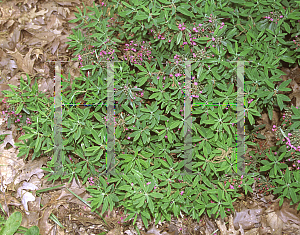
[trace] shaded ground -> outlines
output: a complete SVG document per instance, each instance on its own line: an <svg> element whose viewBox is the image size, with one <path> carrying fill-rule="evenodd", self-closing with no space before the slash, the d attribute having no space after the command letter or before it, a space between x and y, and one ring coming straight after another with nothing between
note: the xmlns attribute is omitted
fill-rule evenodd
<svg viewBox="0 0 300 235"><path fill-rule="evenodd" d="M98 234L104 231L110 234L137 234L131 220L125 224L123 220L124 215L122 209L104 213L105 222L97 213L91 212L90 208L72 194L68 189L85 200L89 197L81 182L74 182L39 194L34 191L61 184L52 185L44 179L45 173L40 168L46 164L47 158L43 157L33 161L26 161L16 158L18 152L14 147L14 143L21 134L13 124L11 129L6 130L5 119L1 116L1 134L8 134L0 148L0 165L9 165L1 168L1 186L0 203L8 215L17 210L21 212L23 216L22 226L27 227L38 225L42 234ZM26 72L32 79L32 86L34 79L38 77L39 91L44 92L48 95L53 95L54 79L54 64L46 61L59 60L70 61L74 50L68 50L67 38L77 24L67 23L75 18L76 6L83 10L82 1L76 0L68 1L45 1L31 0L19 1L15 0L0 2L0 91L10 89L7 84L19 85L21 76L26 80ZM140 217L137 221L137 229L143 234L249 234L300 234L300 217L296 210L297 205L291 207L286 200L282 207L278 207L278 200L274 200L274 195L262 196L254 185L254 193L247 197L243 196L234 203L236 214L221 220L210 219L206 216L202 216L200 223L184 216L177 219L173 217L171 222L160 223L146 232ZM261 148L266 149L275 144L271 129L272 125L280 125L280 110L274 110L273 120L269 120L266 113L262 114L262 118L257 120L257 124L266 124L266 128L259 132L268 138L259 141ZM292 83L288 86L294 90L288 94L295 106L300 106L299 86L300 78L298 67L294 69L282 68L288 75L282 77L283 81L292 77ZM66 77L70 71L72 79L80 75L78 62L64 62L62 66L62 74ZM83 1L86 6L92 6L92 1ZM1 111L4 111L4 104L0 101ZM59 222L55 224L55 216ZM1 100L4 94L0 93ZM28 190L34 190L31 194ZM4 216L2 210L0 215Z"/></svg>

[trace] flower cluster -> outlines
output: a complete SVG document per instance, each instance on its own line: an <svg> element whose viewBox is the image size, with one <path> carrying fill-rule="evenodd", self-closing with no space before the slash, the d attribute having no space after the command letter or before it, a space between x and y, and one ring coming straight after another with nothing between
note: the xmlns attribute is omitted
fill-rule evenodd
<svg viewBox="0 0 300 235"><path fill-rule="evenodd" d="M248 102L249 104L254 100L252 99L249 101Z"/></svg>
<svg viewBox="0 0 300 235"><path fill-rule="evenodd" d="M91 186L95 184L93 180L93 177L89 177L88 180Z"/></svg>
<svg viewBox="0 0 300 235"><path fill-rule="evenodd" d="M163 31L161 31L163 30L158 28L153 24L151 29L148 29L148 33L146 34L151 35L152 35L154 39L163 40L161 41L166 42L165 40L169 41L167 42L169 43L171 42L175 35L175 33L173 32L167 31L169 30Z"/></svg>
<svg viewBox="0 0 300 235"><path fill-rule="evenodd" d="M116 49L117 51L116 42L112 41L108 38L103 42L104 44L99 47L96 47L92 44L96 43L94 42L98 43L97 38L92 36L96 31L93 27L93 29L89 28L88 30L84 45L83 50L84 51L77 55L80 62L80 67L82 67L86 65L92 65L101 63L103 61L110 61L117 57L116 52L115 54ZM100 66L105 67L106 67L106 63Z"/></svg>
<svg viewBox="0 0 300 235"><path fill-rule="evenodd" d="M281 13L273 12L271 12L267 15L269 16L265 16L262 18L269 19L270 22L275 22L275 24L278 24L279 19L281 19L285 16L281 15Z"/></svg>
<svg viewBox="0 0 300 235"><path fill-rule="evenodd" d="M209 38L211 34L212 36L212 42L214 42L210 45L213 47L215 47L221 44L222 38L222 37L215 38L213 35L216 28L216 26L217 22L215 18L209 17L209 21L205 23L197 23L197 25L196 27L196 23L194 23L188 28L191 33L189 33L189 43L193 48L193 46L197 46L197 44L194 40L200 37L205 37ZM218 28L221 29L224 27L225 23L223 22L221 22L221 26ZM188 42L183 42L182 48L184 45L188 44ZM193 50L194 49L191 49L191 53ZM214 55L211 56L214 57Z"/></svg>
<svg viewBox="0 0 300 235"><path fill-rule="evenodd" d="M6 120L6 118L11 118L11 121L15 123L16 124L21 124L21 119L19 119L23 117L23 115L21 113L17 114L16 115L15 111L11 110L13 108L10 105L6 106L6 98L8 97L5 97L2 101L4 104L5 102L5 109L7 110L3 111L2 110L2 114ZM32 124L31 120L29 119L31 118L26 118L26 124L29 125L27 124ZM9 121L6 121L6 125L8 122ZM22 130L22 127L19 129ZM23 131L22 134L24 134Z"/></svg>
<svg viewBox="0 0 300 235"><path fill-rule="evenodd" d="M125 44L126 49L123 50L125 51L124 58L125 60L129 60L129 62L136 64L142 65L141 62L147 58L150 62L153 57L151 54L152 47L150 46L151 42L149 42L149 46L147 46L145 41L141 42L134 43L133 41L130 41L130 44ZM137 48L141 48L142 49L137 49Z"/></svg>

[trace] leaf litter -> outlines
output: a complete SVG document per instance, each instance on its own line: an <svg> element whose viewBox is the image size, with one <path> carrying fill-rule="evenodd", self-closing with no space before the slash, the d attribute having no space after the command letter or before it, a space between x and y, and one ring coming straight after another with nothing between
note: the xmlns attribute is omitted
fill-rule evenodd
<svg viewBox="0 0 300 235"><path fill-rule="evenodd" d="M22 227L39 226L42 234L94 234L105 231L109 234L138 234L135 227L131 224L123 225L125 215L123 213L121 208L106 212L102 215L106 222L96 213L91 211L89 207L68 190L69 189L85 201L90 197L82 185L74 179L70 184L52 184L44 178L44 173L41 167L46 164L47 159L42 157L38 160L28 161L16 157L18 152L14 145L17 135L17 130L6 130L2 124L6 121L1 117L1 135L6 134L4 141L0 146L1 184L0 202L8 216L13 205L23 213ZM32 77L43 77L38 79L39 91L53 95L53 74L51 74L51 65L45 61L59 59L57 52L69 59L74 51L68 49L65 43L75 24L69 23L68 20L75 19L76 5L82 9L81 1L43 1L33 0L13 1L4 1L0 7L0 26L3 30L0 35L0 91L9 89L8 84L19 85L21 75L26 80L26 72ZM296 209L298 204L291 206L289 200L285 199L282 206L278 206L278 200L273 200L274 195L266 196L258 193L254 186L254 191L251 197L242 197L233 203L236 213L222 220L202 216L200 222L181 216L177 218L172 217L171 222L160 222L155 226L152 220L147 232L139 215L136 225L142 234L155 235L179 234L179 228L183 228L181 234L267 234L299 234L300 216ZM290 99L295 98L295 106L300 106L300 85L299 68L289 69L283 68L288 75L282 77L283 81L292 78L290 86L294 92L289 94ZM71 62L62 65L63 70L70 70L72 77L79 75L78 62ZM278 113L274 111L275 120L263 118L259 121L269 126L278 125L276 117ZM53 214L62 223L63 229L48 218ZM263 134L267 137L268 145L272 144L270 131ZM37 194L37 190L55 187L57 188ZM88 1L85 6L92 6L92 2ZM7 149L10 144L12 148Z"/></svg>

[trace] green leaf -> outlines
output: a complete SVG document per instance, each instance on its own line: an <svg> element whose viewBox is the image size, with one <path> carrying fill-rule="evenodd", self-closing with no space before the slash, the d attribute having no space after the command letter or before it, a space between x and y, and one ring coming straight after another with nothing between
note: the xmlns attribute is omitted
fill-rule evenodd
<svg viewBox="0 0 300 235"><path fill-rule="evenodd" d="M132 155L126 154L122 154L118 156L120 157L118 158L122 158L125 159L124 162L128 162L132 161L135 157Z"/></svg>
<svg viewBox="0 0 300 235"><path fill-rule="evenodd" d="M254 49L251 47L249 48L248 48L244 50L240 53L240 56L245 56L252 50Z"/></svg>
<svg viewBox="0 0 300 235"><path fill-rule="evenodd" d="M203 174L202 178L203 182L209 187L211 187L211 183Z"/></svg>
<svg viewBox="0 0 300 235"><path fill-rule="evenodd" d="M143 196L136 202L138 202L136 206L138 208L143 206L145 202L145 196Z"/></svg>
<svg viewBox="0 0 300 235"><path fill-rule="evenodd" d="M269 80L271 79L266 79L265 82L269 87L274 88L274 84Z"/></svg>
<svg viewBox="0 0 300 235"><path fill-rule="evenodd" d="M279 206L282 206L284 199L284 197L281 197L279 204Z"/></svg>
<svg viewBox="0 0 300 235"><path fill-rule="evenodd" d="M176 128L182 121L176 121L172 123L169 128L172 129Z"/></svg>
<svg viewBox="0 0 300 235"><path fill-rule="evenodd" d="M133 115L133 111L127 106L122 104L122 107L129 113Z"/></svg>
<svg viewBox="0 0 300 235"><path fill-rule="evenodd" d="M296 10L295 10L287 16L289 17L287 18L297 20L300 18L300 12Z"/></svg>
<svg viewBox="0 0 300 235"><path fill-rule="evenodd" d="M233 49L229 44L228 42L227 47L227 48L230 54L235 54L235 53Z"/></svg>
<svg viewBox="0 0 300 235"><path fill-rule="evenodd" d="M277 94L277 101L278 105L280 108L280 110L283 110L283 101L291 101L290 98L282 94Z"/></svg>
<svg viewBox="0 0 300 235"><path fill-rule="evenodd" d="M36 140L35 148L35 152L36 150L38 153L40 146L40 137L38 136Z"/></svg>
<svg viewBox="0 0 300 235"><path fill-rule="evenodd" d="M125 222L129 220L135 216L137 214L135 213L129 213L129 214L124 220Z"/></svg>
<svg viewBox="0 0 300 235"><path fill-rule="evenodd" d="M267 171L272 168L272 164L270 164L260 167L260 171Z"/></svg>
<svg viewBox="0 0 300 235"><path fill-rule="evenodd" d="M293 79L289 79L285 81L280 84L278 88L279 91L283 91L283 88L287 88L285 87L289 85L289 84L292 80Z"/></svg>
<svg viewBox="0 0 300 235"><path fill-rule="evenodd" d="M285 55L283 55L279 57L280 59L284 61L292 64L295 63L295 59L292 58L292 57Z"/></svg>
<svg viewBox="0 0 300 235"><path fill-rule="evenodd" d="M147 72L147 69L140 65L136 64L134 64L136 67L142 71Z"/></svg>
<svg viewBox="0 0 300 235"><path fill-rule="evenodd" d="M27 134L23 135L17 139L22 140L29 139L36 135L37 134Z"/></svg>
<svg viewBox="0 0 300 235"><path fill-rule="evenodd" d="M253 125L255 122L254 117L253 119L252 113L251 115L248 111L248 118L251 125Z"/></svg>
<svg viewBox="0 0 300 235"><path fill-rule="evenodd" d="M23 103L21 103L16 110L15 114L19 114L23 107Z"/></svg>
<svg viewBox="0 0 300 235"><path fill-rule="evenodd" d="M190 11L188 11L188 10L181 6L177 7L176 10L177 10L181 13L187 16L191 17L195 17L195 15Z"/></svg>
<svg viewBox="0 0 300 235"><path fill-rule="evenodd" d="M88 152L91 151L96 151L100 149L102 147L98 146L92 146L87 148L84 150Z"/></svg>
<svg viewBox="0 0 300 235"><path fill-rule="evenodd" d="M81 66L81 70L88 70L93 69L97 66L95 65L86 65L82 67Z"/></svg>
<svg viewBox="0 0 300 235"><path fill-rule="evenodd" d="M140 12L140 14L135 16L134 19L139 21L142 20L149 18L148 17L148 15L144 14L146 13Z"/></svg>
<svg viewBox="0 0 300 235"><path fill-rule="evenodd" d="M291 30L289 24L288 25L285 21L283 24L283 25L285 29L289 34Z"/></svg>
<svg viewBox="0 0 300 235"><path fill-rule="evenodd" d="M182 32L181 30L177 37L177 46L179 44L182 38Z"/></svg>
<svg viewBox="0 0 300 235"><path fill-rule="evenodd" d="M165 196L162 194L157 192L153 192L149 194L151 197L158 198L162 198Z"/></svg>
<svg viewBox="0 0 300 235"><path fill-rule="evenodd" d="M7 220L4 225L0 232L0 235L13 235L17 231L21 224L22 220L22 214L19 212L14 212Z"/></svg>
<svg viewBox="0 0 300 235"><path fill-rule="evenodd" d="M154 205L152 200L151 197L147 197L147 200L149 208L152 214L153 214L154 210Z"/></svg>
<svg viewBox="0 0 300 235"><path fill-rule="evenodd" d="M296 193L295 192L293 188L289 188L289 190L293 203L297 203L298 202Z"/></svg>
<svg viewBox="0 0 300 235"><path fill-rule="evenodd" d="M146 76L142 76L144 77L138 79L139 85L140 86L141 86L147 81L147 77Z"/></svg>
<svg viewBox="0 0 300 235"><path fill-rule="evenodd" d="M34 226L30 227L24 235L39 235L40 233L40 231L38 227L37 226Z"/></svg>

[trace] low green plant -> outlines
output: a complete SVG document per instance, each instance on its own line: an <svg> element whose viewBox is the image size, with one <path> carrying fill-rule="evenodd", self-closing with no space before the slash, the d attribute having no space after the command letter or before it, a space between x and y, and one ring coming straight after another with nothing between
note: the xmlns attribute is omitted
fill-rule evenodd
<svg viewBox="0 0 300 235"><path fill-rule="evenodd" d="M263 1L253 2L223 0L217 3L201 1L190 1L186 3L162 1L128 1L104 2L79 12L71 23L82 21L72 34L68 43L81 63L81 76L74 79L71 91L64 91L70 82L62 82L62 103L66 104L62 110L62 131L63 143L61 172L53 171L57 159L53 158L54 140L53 134L54 122L54 97L47 98L38 92L36 82L31 90L29 76L26 83L21 77L21 88L11 86L12 91L3 92L8 99L9 109L17 114L30 112L31 128L23 123L22 129L26 134L19 138L25 143L16 143L20 150L19 157L26 155L33 149L32 159L46 153L51 158L44 170L49 172L47 180L81 179L92 197L88 199L94 212L102 205L102 213L115 207L123 207L128 216L125 221L133 219L134 225L139 213L146 227L151 218L155 218L156 224L160 221L171 220L171 215L180 216L184 213L199 221L202 214L223 218L234 211L232 204L242 193L251 194L253 182L262 180L259 190L271 191L290 183L288 189L273 191L281 196L291 198L295 203L300 200L297 179L288 176L288 166L297 163L297 157L290 164L278 163L285 158L289 159L292 152L286 153L286 147L282 141L270 151L248 152L256 163L245 167L245 175L236 175L236 144L237 122L245 119L245 128L251 133L245 138L246 150L248 145L257 145L256 139L265 137L256 133L255 120L265 109L272 120L274 106L287 110L290 99L285 94L291 79L277 85L284 73L278 68L297 62L298 51L291 48L292 37L296 36L298 25L295 19L299 12L298 5L294 2ZM123 61L114 64L116 158L115 175L107 174L105 152L107 144L106 115L107 81L106 62L118 59ZM185 165L185 124L184 115L186 86L185 63L192 60L191 69L192 137L193 154L192 154L191 174L181 175ZM245 61L244 88L244 111L236 115L238 88L236 64L231 61ZM296 144L299 113L296 108L292 107L294 113L292 127L278 129L282 135L294 134L290 144ZM79 99L92 106L78 107L75 103ZM285 181L280 181L282 174L287 175ZM80 28L86 29L87 34L83 34ZM253 7L258 7L259 11L254 12Z"/></svg>
<svg viewBox="0 0 300 235"><path fill-rule="evenodd" d="M20 226L22 221L22 214L19 212L15 212L9 216L7 220L6 220L3 218L0 219L0 234L3 235L8 235L21 234L19 233L26 235L40 235L40 232L38 227L37 226L33 226L29 228L30 229Z"/></svg>

